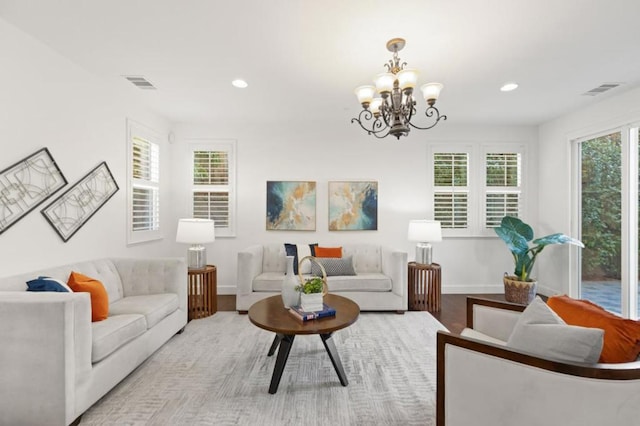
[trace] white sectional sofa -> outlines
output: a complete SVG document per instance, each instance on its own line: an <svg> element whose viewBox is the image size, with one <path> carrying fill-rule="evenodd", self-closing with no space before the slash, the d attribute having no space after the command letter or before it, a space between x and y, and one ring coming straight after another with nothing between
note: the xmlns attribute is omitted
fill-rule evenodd
<svg viewBox="0 0 640 426"><path fill-rule="evenodd" d="M343 257L352 256L356 276L331 276L327 278L330 293L348 297L357 303L362 311L394 311L403 312L407 310L408 303L407 292L407 253L374 244L343 244L342 249ZM240 312L246 312L253 303L264 298L280 293L286 267L286 253L284 244L252 245L238 253L238 263L236 309Z"/></svg>
<svg viewBox="0 0 640 426"><path fill-rule="evenodd" d="M0 279L0 425L69 425L187 324L187 268L183 259L101 259L42 270ZM26 291L26 282L41 275L52 277L66 282L72 270L102 281L109 297L109 317L105 320L91 323L90 293L33 292Z"/></svg>

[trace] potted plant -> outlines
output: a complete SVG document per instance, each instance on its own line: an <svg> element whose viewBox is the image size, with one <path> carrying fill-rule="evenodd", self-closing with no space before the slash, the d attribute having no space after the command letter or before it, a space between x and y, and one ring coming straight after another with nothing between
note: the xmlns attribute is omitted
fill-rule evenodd
<svg viewBox="0 0 640 426"><path fill-rule="evenodd" d="M319 277L312 277L296 287L296 288L300 293L300 301L303 311L310 312L319 311L323 309L323 302L324 280Z"/></svg>
<svg viewBox="0 0 640 426"><path fill-rule="evenodd" d="M531 278L530 275L538 255L547 245L558 244L571 244L584 248L583 242L561 233L557 233L534 239L533 228L518 218L509 216L504 216L499 227L494 228L496 233L506 244L513 256L515 265L514 276L509 276L506 272L503 278L505 290L505 299L510 302L525 304L531 303L536 294L537 281ZM529 242L534 245L530 247Z"/></svg>

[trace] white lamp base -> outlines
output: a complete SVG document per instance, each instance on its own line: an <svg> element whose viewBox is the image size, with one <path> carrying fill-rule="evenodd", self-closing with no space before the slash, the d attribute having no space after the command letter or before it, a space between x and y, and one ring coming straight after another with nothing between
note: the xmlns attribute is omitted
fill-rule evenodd
<svg viewBox="0 0 640 426"><path fill-rule="evenodd" d="M432 264L432 247L430 243L425 242L421 242L416 244L416 258L415 262L418 264L424 264L428 265Z"/></svg>
<svg viewBox="0 0 640 426"><path fill-rule="evenodd" d="M202 245L193 245L188 248L188 255L187 257L188 269L204 269L207 263L206 260L206 247Z"/></svg>

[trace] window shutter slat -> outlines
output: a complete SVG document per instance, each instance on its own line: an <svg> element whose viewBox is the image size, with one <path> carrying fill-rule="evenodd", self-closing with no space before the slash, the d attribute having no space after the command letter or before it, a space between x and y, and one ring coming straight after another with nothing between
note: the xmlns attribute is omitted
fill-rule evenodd
<svg viewBox="0 0 640 426"><path fill-rule="evenodd" d="M486 186L485 195L485 227L490 228L499 226L502 218L506 215L518 217L522 214L521 191L521 176L522 170L520 153L487 153L485 157Z"/></svg>

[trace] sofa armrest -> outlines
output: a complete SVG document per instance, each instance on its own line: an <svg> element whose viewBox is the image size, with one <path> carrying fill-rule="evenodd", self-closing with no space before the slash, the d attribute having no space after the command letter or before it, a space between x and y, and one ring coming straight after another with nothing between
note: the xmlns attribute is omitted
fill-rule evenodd
<svg viewBox="0 0 640 426"><path fill-rule="evenodd" d="M474 424L501 425L525 425L557 424L568 425L601 424L637 424L640 401L640 363L632 363L622 366L601 364L587 365L558 362L439 331L437 338L437 406L436 425L458 426Z"/></svg>
<svg viewBox="0 0 640 426"><path fill-rule="evenodd" d="M469 297L467 299L467 327L502 341L507 341L521 313L525 308L525 306L501 301Z"/></svg>
<svg viewBox="0 0 640 426"><path fill-rule="evenodd" d="M242 295L246 295L252 293L252 285L254 278L258 276L262 271L263 253L263 245L253 245L238 252L237 265L237 294Z"/></svg>
<svg viewBox="0 0 640 426"><path fill-rule="evenodd" d="M408 293L407 288L408 265L407 260L408 256L406 252L396 251L383 247L381 251L382 255L382 273L390 277L392 281L392 292L405 298L406 303ZM406 310L407 306L405 305L404 309Z"/></svg>
<svg viewBox="0 0 640 426"><path fill-rule="evenodd" d="M87 380L91 369L91 351L92 341L90 297L88 293L20 292L0 292L0 339L2 346L0 356L0 424L68 424L74 420L77 385Z"/></svg>
<svg viewBox="0 0 640 426"><path fill-rule="evenodd" d="M119 274L123 287L124 296L146 295L150 294L173 293L177 294L179 299L179 306L181 310L187 312L187 296L188 278L186 262L183 258L116 258L112 260Z"/></svg>

